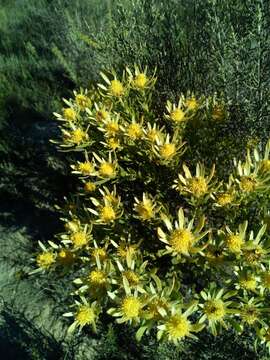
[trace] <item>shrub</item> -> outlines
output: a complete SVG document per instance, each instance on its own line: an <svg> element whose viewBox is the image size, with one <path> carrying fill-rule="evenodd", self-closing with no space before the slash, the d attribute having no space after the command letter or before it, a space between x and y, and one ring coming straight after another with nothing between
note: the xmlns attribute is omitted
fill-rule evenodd
<svg viewBox="0 0 270 360"><path fill-rule="evenodd" d="M168 340L177 343L187 337L196 338L196 333L206 329L215 336L228 327L241 334L246 328L256 330L258 340L269 346L268 331L269 322L268 301L270 270L268 261L269 255L269 216L268 212L270 176L269 141L263 153L248 148L245 161L234 160L234 170L224 178L217 177L214 164L208 169L202 162L194 163L192 155L183 162L183 154L190 146L185 140L185 134L198 126L202 127L227 121L230 115L227 105L215 96L199 97L190 92L180 95L177 104L168 99L161 111L157 101L158 94L155 89L156 77L136 66L134 71L127 67L121 78L114 72L106 74L101 73L103 81L91 89L74 92L74 98L66 100L62 113L55 115L60 124L63 139L54 141L62 151L73 153L72 171L79 179L77 191L61 210L66 230L47 244L40 243L41 251L36 258L37 269L32 272L55 271L57 277L64 270L74 277L73 310L63 315L74 317L74 321L69 328L70 332L89 326L95 331L105 312L115 318L117 323L133 324L137 329L136 337L139 341L144 333L156 332L158 340Z"/></svg>

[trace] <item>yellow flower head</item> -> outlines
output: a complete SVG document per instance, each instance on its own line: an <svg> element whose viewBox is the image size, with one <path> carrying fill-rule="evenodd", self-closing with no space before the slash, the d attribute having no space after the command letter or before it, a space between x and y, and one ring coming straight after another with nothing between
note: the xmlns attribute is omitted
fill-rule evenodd
<svg viewBox="0 0 270 360"><path fill-rule="evenodd" d="M217 198L217 204L223 207L224 206L231 204L234 199L234 198L233 194L229 193L222 193L224 194L220 194Z"/></svg>
<svg viewBox="0 0 270 360"><path fill-rule="evenodd" d="M87 236L84 232L80 231L79 231L72 234L71 239L71 240L75 248L80 248L87 244L88 241Z"/></svg>
<svg viewBox="0 0 270 360"><path fill-rule="evenodd" d="M81 129L79 128L78 128L74 130L70 133L70 141L76 144L79 144L85 140L89 139L88 138L88 134Z"/></svg>
<svg viewBox="0 0 270 360"><path fill-rule="evenodd" d="M123 95L124 91L124 88L122 84L119 80L115 79L111 81L111 83L110 88L109 88L112 95L115 96L119 96Z"/></svg>
<svg viewBox="0 0 270 360"><path fill-rule="evenodd" d="M168 159L172 158L175 155L176 151L176 147L174 143L164 143L160 148L160 154L162 158L167 160Z"/></svg>
<svg viewBox="0 0 270 360"><path fill-rule="evenodd" d="M91 285L98 286L102 286L106 285L107 279L105 272L100 270L95 270L91 271L89 276L89 280L91 284Z"/></svg>
<svg viewBox="0 0 270 360"><path fill-rule="evenodd" d="M116 219L116 214L112 206L107 205L103 207L102 206L100 213L100 217L103 222L107 223Z"/></svg>
<svg viewBox="0 0 270 360"><path fill-rule="evenodd" d="M261 276L262 283L265 288L270 289L270 273L269 271L265 271Z"/></svg>
<svg viewBox="0 0 270 360"><path fill-rule="evenodd" d="M260 163L260 169L261 171L266 173L269 172L270 172L270 160L266 159L264 161L263 159Z"/></svg>
<svg viewBox="0 0 270 360"><path fill-rule="evenodd" d="M100 164L99 172L100 176L105 177L114 177L116 173L115 169L115 165L112 163L108 162L104 162Z"/></svg>
<svg viewBox="0 0 270 360"><path fill-rule="evenodd" d="M66 108L63 110L63 114L64 118L70 121L75 121L76 119L77 114L76 113L74 109L70 108Z"/></svg>
<svg viewBox="0 0 270 360"><path fill-rule="evenodd" d="M232 234L228 236L226 240L226 243L229 250L234 253L237 253L241 251L241 248L244 242L243 238L241 236L234 234Z"/></svg>
<svg viewBox="0 0 270 360"><path fill-rule="evenodd" d="M194 110L198 107L198 103L195 97L192 97L186 100L186 107L187 105L188 110Z"/></svg>
<svg viewBox="0 0 270 360"><path fill-rule="evenodd" d="M244 276L240 277L239 282L240 285L243 289L250 290L252 291L256 289L257 283L256 278L251 275L247 275L249 276Z"/></svg>
<svg viewBox="0 0 270 360"><path fill-rule="evenodd" d="M244 321L248 324L251 325L255 323L259 318L259 313L256 307L257 306L255 306L251 304L247 304L245 305L244 305L242 310L241 312L241 316Z"/></svg>
<svg viewBox="0 0 270 360"><path fill-rule="evenodd" d="M217 321L222 320L226 313L226 310L223 301L219 299L210 299L212 300L207 300L205 304L204 305L204 312L209 320Z"/></svg>
<svg viewBox="0 0 270 360"><path fill-rule="evenodd" d="M78 310L75 316L75 319L80 326L82 327L86 325L91 324L95 321L95 316L96 318L94 311L90 306L86 305L81 305Z"/></svg>
<svg viewBox="0 0 270 360"><path fill-rule="evenodd" d="M120 147L120 140L118 138L114 137L110 137L107 141L108 146L113 150L114 150Z"/></svg>
<svg viewBox="0 0 270 360"><path fill-rule="evenodd" d="M149 220L154 217L155 214L154 209L154 205L151 199L144 197L144 199L137 204L135 204L135 209L138 214L142 220L147 221L145 220Z"/></svg>
<svg viewBox="0 0 270 360"><path fill-rule="evenodd" d="M96 187L96 184L90 181L89 181L85 183L84 186L84 190L87 192L91 192L95 191Z"/></svg>
<svg viewBox="0 0 270 360"><path fill-rule="evenodd" d="M37 257L36 261L38 266L39 267L46 270L50 268L51 266L55 261L55 256L52 252L48 252L44 251L45 252L40 253Z"/></svg>
<svg viewBox="0 0 270 360"><path fill-rule="evenodd" d="M183 110L179 108L175 108L177 109L172 110L170 114L170 118L174 121L178 123L182 122L186 120L185 118L185 114Z"/></svg>
<svg viewBox="0 0 270 360"><path fill-rule="evenodd" d="M76 104L81 108L85 108L89 106L90 106L91 101L90 100L88 97L82 94L77 94L75 98Z"/></svg>
<svg viewBox="0 0 270 360"><path fill-rule="evenodd" d="M186 229L178 229L173 231L170 238L170 244L173 250L178 253L181 254L187 254L189 251L195 239L193 234L192 234L190 230Z"/></svg>
<svg viewBox="0 0 270 360"><path fill-rule="evenodd" d="M134 286L138 285L140 280L139 276L133 271L129 270L125 271L124 270L123 274L127 279L129 283L129 285Z"/></svg>
<svg viewBox="0 0 270 360"><path fill-rule="evenodd" d="M70 265L74 262L75 258L74 254L69 250L65 249L61 249L58 254L58 260L61 265L69 266Z"/></svg>
<svg viewBox="0 0 270 360"><path fill-rule="evenodd" d="M131 245L127 246L121 245L119 247L118 245L117 252L118 256L122 258L126 258L128 254L131 258L132 257L135 255L136 251L136 247Z"/></svg>
<svg viewBox="0 0 270 360"><path fill-rule="evenodd" d="M107 253L106 253L105 249L101 248L94 248L92 252L93 257L98 257L100 261L104 261L107 257Z"/></svg>
<svg viewBox="0 0 270 360"><path fill-rule="evenodd" d="M245 192L251 192L255 191L257 184L257 183L256 179L255 179L250 176L242 176L240 182L240 188Z"/></svg>
<svg viewBox="0 0 270 360"><path fill-rule="evenodd" d="M133 139L137 139L141 137L143 135L143 131L141 125L138 123L131 123L128 127L127 132L128 136Z"/></svg>
<svg viewBox="0 0 270 360"><path fill-rule="evenodd" d="M94 172L94 168L93 164L88 161L81 163L78 164L78 171L79 171L84 175L90 175Z"/></svg>
<svg viewBox="0 0 270 360"><path fill-rule="evenodd" d="M108 134L112 136L113 136L117 133L119 132L119 124L115 121L110 121L106 123L105 128Z"/></svg>
<svg viewBox="0 0 270 360"><path fill-rule="evenodd" d="M172 340L178 340L183 338L189 335L191 327L190 323L185 316L177 314L172 316L167 320L166 325L166 329L169 336Z"/></svg>
<svg viewBox="0 0 270 360"><path fill-rule="evenodd" d="M143 89L146 85L148 80L147 76L143 73L139 73L135 78L133 82L135 87L140 88L138 89Z"/></svg>
<svg viewBox="0 0 270 360"><path fill-rule="evenodd" d="M127 320L132 319L138 317L141 309L142 305L139 299L133 296L127 296L122 302L121 307L124 318L129 319Z"/></svg>
<svg viewBox="0 0 270 360"><path fill-rule="evenodd" d="M205 178L201 176L197 176L199 177L195 177L188 179L188 187L191 193L196 197L200 197L206 194L208 190L208 186Z"/></svg>
<svg viewBox="0 0 270 360"><path fill-rule="evenodd" d="M102 120L106 120L109 116L109 111L108 113L105 109L101 109L97 111L96 114L96 120L100 121Z"/></svg>
<svg viewBox="0 0 270 360"><path fill-rule="evenodd" d="M252 249L245 249L243 250L243 254L245 258L245 259L248 263L252 265L256 265L260 260L263 255L264 251L262 247L260 245L256 245L256 247Z"/></svg>

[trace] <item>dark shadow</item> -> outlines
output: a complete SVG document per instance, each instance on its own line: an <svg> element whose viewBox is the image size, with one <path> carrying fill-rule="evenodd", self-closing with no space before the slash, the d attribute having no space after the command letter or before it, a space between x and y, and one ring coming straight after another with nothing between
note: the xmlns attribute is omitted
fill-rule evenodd
<svg viewBox="0 0 270 360"><path fill-rule="evenodd" d="M2 321L0 327L0 350L1 358L7 360L62 360L60 359L70 360L73 358L67 352L66 354L62 344L58 342L50 335L46 334L36 327L20 313L16 313L6 306L0 314Z"/></svg>

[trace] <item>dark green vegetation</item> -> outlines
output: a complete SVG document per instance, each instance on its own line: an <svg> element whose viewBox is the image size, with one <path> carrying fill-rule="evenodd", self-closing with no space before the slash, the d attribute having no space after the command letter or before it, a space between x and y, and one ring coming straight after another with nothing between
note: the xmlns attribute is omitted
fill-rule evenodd
<svg viewBox="0 0 270 360"><path fill-rule="evenodd" d="M49 139L58 136L57 128L51 112L61 110L61 97L69 97L73 89L87 86L96 81L100 70L113 67L119 72L124 65L142 64L152 69L158 65L158 87L161 103L168 98L175 99L179 91L191 90L198 94L210 95L216 92L230 103L229 110L231 115L225 123L219 123L210 128L197 124L196 136L189 139L190 148L195 160L202 157L209 161L215 160L220 166L220 173L225 175L230 164L227 159L242 154L247 142L264 144L270 132L269 109L270 57L270 13L268 0L192 0L188 1L126 0L1 0L0 13L0 134L1 180L0 185L2 234L0 249L2 267L0 284L3 301L0 329L0 353L7 353L7 359L52 359L57 358L108 359L263 359L263 354L256 355L252 349L252 338L248 333L237 339L231 333L215 340L207 335L198 343L188 343L182 348L176 349L169 345L156 345L154 338L143 340L142 344L136 346L130 333L116 328L104 328L97 337L77 338L70 344L65 343L61 330L61 322L56 320L55 314L66 311L62 300L67 291L58 284L53 284L54 292L50 291L50 278L38 280L24 278L24 273L30 268L30 257L38 239L49 240L61 227L53 207L72 191L74 182L63 156L49 143Z"/></svg>

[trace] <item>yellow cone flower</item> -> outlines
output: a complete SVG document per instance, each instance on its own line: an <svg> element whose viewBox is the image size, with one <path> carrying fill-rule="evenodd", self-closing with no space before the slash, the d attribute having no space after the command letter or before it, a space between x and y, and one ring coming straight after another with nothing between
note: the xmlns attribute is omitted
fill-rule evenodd
<svg viewBox="0 0 270 360"><path fill-rule="evenodd" d="M124 88L122 84L119 80L115 79L111 81L110 89L109 87L111 94L114 96L118 96L116 97L123 95L124 91Z"/></svg>
<svg viewBox="0 0 270 360"><path fill-rule="evenodd" d="M143 73L139 73L135 78L133 82L135 87L140 88L138 89L143 89L145 86L148 80L146 75Z"/></svg>
<svg viewBox="0 0 270 360"><path fill-rule="evenodd" d="M82 327L86 325L92 324L94 322L95 318L96 317L93 309L89 306L85 305L81 305L78 310L75 316L75 318L79 325Z"/></svg>
<svg viewBox="0 0 270 360"><path fill-rule="evenodd" d="M75 120L77 115L74 109L70 108L65 108L63 111L63 115L65 119L72 121L74 121Z"/></svg>
<svg viewBox="0 0 270 360"><path fill-rule="evenodd" d="M209 320L219 321L220 320L225 316L226 312L224 304L222 300L218 299L207 300L204 306L204 312Z"/></svg>
<svg viewBox="0 0 270 360"><path fill-rule="evenodd" d="M173 340L178 340L183 338L189 335L191 327L190 323L185 316L176 314L176 315L171 316L167 322L166 323L166 329L170 339Z"/></svg>
<svg viewBox="0 0 270 360"><path fill-rule="evenodd" d="M131 319L135 318L139 316L140 310L142 305L139 299L135 297L131 296L127 296L122 302L121 307L123 315L126 319Z"/></svg>
<svg viewBox="0 0 270 360"><path fill-rule="evenodd" d="M74 245L74 247L79 248L80 248L87 244L88 241L87 236L84 232L80 231L75 233L71 236L71 240Z"/></svg>
<svg viewBox="0 0 270 360"><path fill-rule="evenodd" d="M41 268L46 270L50 268L51 266L55 261L55 257L53 253L51 252L45 252L45 251L38 255L36 261L38 266Z"/></svg>

